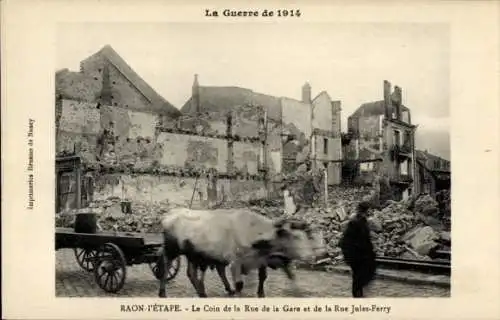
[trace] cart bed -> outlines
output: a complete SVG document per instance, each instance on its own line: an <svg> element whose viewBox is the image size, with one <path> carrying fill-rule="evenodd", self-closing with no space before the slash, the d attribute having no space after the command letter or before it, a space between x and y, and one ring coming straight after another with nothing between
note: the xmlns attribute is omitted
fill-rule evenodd
<svg viewBox="0 0 500 320"><path fill-rule="evenodd" d="M123 248L137 249L145 247L156 247L161 246L163 240L161 233L133 233L125 232L103 231L99 231L95 233L77 233L71 228L56 228L56 249L82 247L96 247L109 242L114 243Z"/></svg>
<svg viewBox="0 0 500 320"><path fill-rule="evenodd" d="M124 285L126 276L126 267L138 264L148 263L155 277L159 279L159 264L162 260L159 250L163 242L163 238L161 233L136 233L105 231L99 231L95 233L80 233L76 232L71 228L56 228L55 235L55 250L69 248L74 250L76 259L79 265L85 270L89 272L94 272L95 276L96 282L101 288L107 292L114 293L118 292ZM180 265L180 257L177 257L170 266L167 275L167 280L171 280L177 275Z"/></svg>

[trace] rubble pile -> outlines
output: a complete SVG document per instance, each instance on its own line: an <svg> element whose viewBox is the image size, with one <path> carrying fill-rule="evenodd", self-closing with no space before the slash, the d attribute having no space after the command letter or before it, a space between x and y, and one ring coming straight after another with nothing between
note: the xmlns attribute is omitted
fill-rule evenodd
<svg viewBox="0 0 500 320"><path fill-rule="evenodd" d="M404 202L405 201L399 202L389 201L388 206L387 206L381 210L377 210L371 213L369 219L368 219L372 233L372 239L377 256L383 256L398 257L407 251L406 244L405 242L401 240L406 233L416 227L419 223L417 218L413 212L408 209L408 203Z"/></svg>
<svg viewBox="0 0 500 320"><path fill-rule="evenodd" d="M404 201L386 201L386 207L371 209L368 220L372 233L372 239L377 256L399 257L410 259L431 259L435 250L449 250L451 246L451 238L449 230L443 217L447 216L442 209L447 210L449 217L450 198L449 192L442 197L442 202L438 202L428 195ZM357 204L368 199L373 196L373 189L368 187L337 187L329 190L328 205L319 200L313 207L303 206L293 215L305 220L321 230L328 248L329 264L335 264L341 262L343 258L338 244L343 230L350 218L356 211ZM56 227L73 227L75 214L79 212L97 212L99 229L108 231L148 233L161 231L161 218L174 205L168 202L152 203L131 202L131 214L123 213L123 201L118 198L110 198L104 201L95 201L87 208L76 210L61 212L56 215ZM217 205L218 208L249 208L263 215L273 219L281 217L284 212L283 199L245 202L228 202Z"/></svg>
<svg viewBox="0 0 500 320"><path fill-rule="evenodd" d="M161 232L161 219L167 211L169 207L168 203L159 204L153 203L154 204L133 203L131 207L132 211L132 214L126 214L122 213L121 208L118 203L107 208L98 218L98 223L102 230L111 230L121 232L158 233L156 232Z"/></svg>
<svg viewBox="0 0 500 320"><path fill-rule="evenodd" d="M428 195L417 198L399 202L389 201L387 206L381 210L375 210L370 216L369 220L372 232L372 238L378 256L399 257L408 259L429 260L435 250L449 250L451 245L450 233L446 231L446 222L443 221L441 211L438 202Z"/></svg>
<svg viewBox="0 0 500 320"><path fill-rule="evenodd" d="M127 232L150 233L154 233L161 232L161 217L172 207L170 203L166 202L152 203L131 203L131 213L127 214L123 213L121 200L118 198L109 198L104 201L96 201L91 203L89 207L75 210L64 211L56 214L56 227L66 227L73 228L76 214L80 213L96 213L97 217L98 229L105 231Z"/></svg>
<svg viewBox="0 0 500 320"><path fill-rule="evenodd" d="M322 231L327 247L329 257L333 262L342 260L340 249L338 245L343 227L347 221L350 214L354 213L358 203L370 195L370 189L365 187L354 188L334 187L329 190L328 205L324 205L323 198L316 201L312 207L303 206L292 216L296 216L309 222L313 227L317 227ZM284 211L282 198L281 200L271 201L267 200L262 204L253 203L249 206L248 204L242 204L243 207L248 207L257 212L270 218L277 218L283 215ZM299 206L304 204L299 202Z"/></svg>
<svg viewBox="0 0 500 320"><path fill-rule="evenodd" d="M451 194L449 190L443 190L439 192L438 192L436 196L440 201L438 201L438 204L440 204L443 206L444 212L443 210L443 215L448 216L450 215L451 209Z"/></svg>
<svg viewBox="0 0 500 320"><path fill-rule="evenodd" d="M431 196L423 196L416 199L411 199L399 202L388 200L384 208L371 210L368 220L372 233L372 239L377 256L398 257L409 259L429 260L433 250L440 249L449 250L451 244L450 233L446 229L440 216L438 203ZM338 245L343 229L351 217L356 211L357 203L369 200L373 195L373 190L368 187L338 188L330 189L328 205L324 207L319 200L317 206L310 208L302 208L292 216L297 216L307 221L321 230L328 248L330 263L335 264L342 260L341 250ZM254 209L262 214L272 218L279 217L283 211L281 202L278 206L255 207Z"/></svg>
<svg viewBox="0 0 500 320"><path fill-rule="evenodd" d="M328 207L343 207L345 211L350 212L355 212L357 206L359 202L366 200L372 197L373 189L365 186L361 186L359 187L336 187L330 188L328 196ZM324 202L319 200L319 205L322 206Z"/></svg>
<svg viewBox="0 0 500 320"><path fill-rule="evenodd" d="M442 215L439 209L439 205L429 194L412 200L397 202L389 201L389 205L381 210L373 212L369 219L372 232L374 245L378 256L399 257L408 259L429 260L435 250L450 250L451 244L450 232L447 231L446 222L442 219Z"/></svg>
<svg viewBox="0 0 500 320"><path fill-rule="evenodd" d="M341 258L341 251L338 243L340 239L343 228L342 222L346 221L347 215L343 208L338 207L336 208L313 208L300 213L300 211L295 214L299 215L303 219L309 222L313 227L321 230L327 247L328 255L332 261L339 261Z"/></svg>
<svg viewBox="0 0 500 320"><path fill-rule="evenodd" d="M442 219L445 225L446 230L449 231L451 228L451 195L449 190L443 190L439 192L438 192L436 196Z"/></svg>

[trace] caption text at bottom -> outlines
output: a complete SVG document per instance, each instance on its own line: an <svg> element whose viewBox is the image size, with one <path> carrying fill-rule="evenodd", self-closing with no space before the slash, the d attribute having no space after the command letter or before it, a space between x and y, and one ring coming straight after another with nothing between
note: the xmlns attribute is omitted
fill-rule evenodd
<svg viewBox="0 0 500 320"><path fill-rule="evenodd" d="M364 313L368 313L372 312L389 314L392 306L372 304L336 304L320 306L321 305L301 306L296 306L287 304L281 305L251 305L247 304L243 305L207 305L192 305L189 307L182 306L178 304L134 304L126 305L122 304L120 307L120 312L235 312L256 313L260 312L264 313L273 312L311 312L315 313L322 312L329 312L349 314Z"/></svg>

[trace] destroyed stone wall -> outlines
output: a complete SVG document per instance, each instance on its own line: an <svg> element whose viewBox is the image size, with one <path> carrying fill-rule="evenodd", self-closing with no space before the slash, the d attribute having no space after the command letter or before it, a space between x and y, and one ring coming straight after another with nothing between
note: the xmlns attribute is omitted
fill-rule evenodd
<svg viewBox="0 0 500 320"><path fill-rule="evenodd" d="M67 154L73 152L75 145L80 147L79 153L85 162L89 163L93 163L97 162L98 146L98 135L75 133L59 130L56 134L56 154L61 155Z"/></svg>
<svg viewBox="0 0 500 320"><path fill-rule="evenodd" d="M56 139L56 149L58 154L72 153L78 144L81 153L88 153L83 157L90 162L95 162L100 155L100 150L104 147L99 142L99 135L103 134L103 129L110 129L115 140L112 152L118 163L122 162L129 163L139 160L152 164L156 162L162 165L182 166L191 165L217 169L221 173L227 172L227 163L228 159L227 140L202 136L165 132L157 133L156 126L162 117L150 112L140 112L123 108L103 105L93 103L62 99ZM252 175L257 173L260 150L259 142L234 142L233 153L233 159L236 170L247 172ZM268 152L268 163L274 172L279 166ZM273 139L275 145L277 139ZM273 127L274 133L277 129Z"/></svg>
<svg viewBox="0 0 500 320"><path fill-rule="evenodd" d="M128 138L132 139L136 139L139 137L154 139L156 132L156 126L159 120L157 115L153 113L139 112L129 111L128 113L130 124Z"/></svg>
<svg viewBox="0 0 500 320"><path fill-rule="evenodd" d="M163 132L159 134L156 142L162 146L163 153L159 163L165 165L184 166L188 165L201 166L208 168L214 168L221 172L226 172L227 168L227 140L191 135L185 135Z"/></svg>
<svg viewBox="0 0 500 320"><path fill-rule="evenodd" d="M332 132L332 123L333 125L332 116L333 116L332 109L332 103L331 99L327 93L324 91L318 95L312 102L313 115L312 118L312 127L315 128ZM340 137L340 132L333 132L339 135Z"/></svg>
<svg viewBox="0 0 500 320"><path fill-rule="evenodd" d="M159 176L148 174L139 175L121 174L99 174L94 177L95 181L94 196L94 201L103 201L111 197L116 197L120 199L127 199L135 203L149 203L166 202L183 206L188 206L193 196L193 205L196 207L202 207L206 206L208 199L208 190L209 182L206 177L198 179L191 177ZM218 179L216 184L217 196L217 203L229 201L247 201L265 198L266 194L264 182L251 180L240 180Z"/></svg>
<svg viewBox="0 0 500 320"><path fill-rule="evenodd" d="M254 105L247 106L237 105L231 109L232 121L232 134L242 138L250 138L259 136L259 117L263 116L257 112L258 107ZM272 108L267 108L268 112L272 113L268 115L267 121L266 152L267 167L271 175L281 172L281 159L277 161L277 155L281 155L282 144L281 139L281 133L282 123L276 120L277 115L273 113ZM251 144L247 143L235 142L233 146L234 157L233 158L235 168L246 172L248 167L249 173L256 173L259 167L258 162L262 159L261 150L261 143L257 141ZM226 118L217 112L209 113L211 121L209 125L213 126L217 119ZM258 104L259 99L253 102Z"/></svg>
<svg viewBox="0 0 500 320"><path fill-rule="evenodd" d="M178 120L178 125L184 129L194 131L197 126L201 126L204 133L216 136L219 135L224 136L227 132L227 115L212 111L213 112L205 112L197 116L183 115ZM256 174L258 169L258 162L261 158L261 145L259 141L235 141L233 144L233 155L232 160L235 168L240 171L247 172L247 167L250 174ZM267 164L270 174L275 174L281 172L281 123L268 118L267 145ZM235 107L232 113L232 134L238 137L242 140L246 138L254 138L259 136L258 123L258 116L255 112L243 111L239 109L246 109L241 107ZM227 150L221 150L221 153L229 155ZM169 126L168 122L165 126Z"/></svg>
<svg viewBox="0 0 500 320"><path fill-rule="evenodd" d="M175 199L182 202L187 198L191 199L191 195L187 195L184 188L175 188L180 184L187 184L191 179L194 185L194 178L189 178L182 183L170 181L165 171L174 171L206 169L213 168L220 174L227 174L228 154L228 143L226 139L207 136L200 136L192 133L158 132L156 126L161 117L150 112L139 112L122 108L92 103L61 99L59 122L56 138L56 149L58 155L72 154L74 150L81 156L85 165L94 170L103 165L112 172L134 172L135 179L128 179L126 174L122 176L127 182L122 182L117 189L105 183L109 187L96 188L102 192L95 194L96 199L104 199L110 196L122 195L136 201L144 201L154 199L158 201ZM254 180L234 180L242 179L244 174L258 175L258 166L260 147L259 141L236 141L233 147L233 163L239 178L233 177L218 180L217 193L225 200L236 200L245 201L266 197L266 190L263 182ZM151 181L153 191L144 190L146 181ZM152 178L155 172L159 176L157 181ZM107 174L100 172L98 178L103 177ZM206 190L200 194L207 194ZM272 160L267 163L273 164Z"/></svg>
<svg viewBox="0 0 500 320"><path fill-rule="evenodd" d="M116 67L110 64L109 67L109 79L111 86L111 102L113 106L118 106L138 110L147 109L151 103L145 97L128 79L124 77L122 73L116 69Z"/></svg>
<svg viewBox="0 0 500 320"><path fill-rule="evenodd" d="M95 102L102 88L102 81L98 78L87 75L77 72L71 72L67 68L56 73L56 79L55 83L56 89L56 94L64 98L79 101Z"/></svg>
<svg viewBox="0 0 500 320"><path fill-rule="evenodd" d="M271 177L278 174L282 172L282 156L283 152L282 137L281 135L282 131L282 126L281 122L276 121L268 119L267 136L267 141L266 139L267 147L267 166Z"/></svg>
<svg viewBox="0 0 500 320"><path fill-rule="evenodd" d="M75 100L59 99L59 116L57 120L56 143L56 154L70 153L74 151L75 147L79 149L81 155L85 161L91 162L95 162L98 148L98 138L101 131L100 111L97 107L96 103L76 101Z"/></svg>
<svg viewBox="0 0 500 320"><path fill-rule="evenodd" d="M62 106L61 115L59 121L59 130L79 134L89 134L94 135L98 134L101 128L100 117L100 111L97 107L97 103L75 101L63 99L62 102Z"/></svg>
<svg viewBox="0 0 500 320"><path fill-rule="evenodd" d="M234 156L233 156L235 167L243 172L251 174L257 174L258 172L260 157L260 144L258 143L253 144L238 142L234 142L233 149Z"/></svg>
<svg viewBox="0 0 500 320"><path fill-rule="evenodd" d="M383 115L374 115L372 116L367 116L359 117L358 123L358 127L359 137L363 140L371 140L375 138L381 137L383 133L382 122Z"/></svg>
<svg viewBox="0 0 500 320"><path fill-rule="evenodd" d="M137 110L144 110L150 107L151 103L120 71L101 54L94 54L81 62L81 70L84 74L93 78L97 82L101 84L100 89L93 94L98 98L101 92L105 67L108 67L109 76L106 80L108 83L110 90L110 100L111 106Z"/></svg>
<svg viewBox="0 0 500 320"><path fill-rule="evenodd" d="M307 139L309 139L311 135L312 131L311 120L311 105L303 102L288 98L281 98L282 110L282 123L290 123L294 124L299 131L304 133Z"/></svg>
<svg viewBox="0 0 500 320"><path fill-rule="evenodd" d="M315 154L316 162L316 166L321 169L328 168L328 185L336 185L340 184L341 180L341 167L340 163L331 162L328 160L335 160L339 161L342 160L342 152L341 139L340 137L336 138L329 136L325 136L317 135L315 139L314 138L315 144L316 156ZM326 141L326 147L324 146Z"/></svg>

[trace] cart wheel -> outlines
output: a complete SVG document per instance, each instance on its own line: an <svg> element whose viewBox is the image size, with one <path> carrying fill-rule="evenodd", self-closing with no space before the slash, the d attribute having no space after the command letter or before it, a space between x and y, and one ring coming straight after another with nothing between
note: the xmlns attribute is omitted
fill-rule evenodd
<svg viewBox="0 0 500 320"><path fill-rule="evenodd" d="M100 288L109 293L116 293L122 288L125 282L126 274L126 259L121 249L116 245L112 243L107 243L100 247L97 256L97 260L94 271L96 283L98 284Z"/></svg>
<svg viewBox="0 0 500 320"><path fill-rule="evenodd" d="M180 268L181 262L180 257L176 257L171 263L170 267L167 271L167 281L169 281L173 279L178 273ZM157 261L149 263L150 268L156 278L156 279L160 280L159 267L159 263L161 263L163 257L159 256Z"/></svg>
<svg viewBox="0 0 500 320"><path fill-rule="evenodd" d="M73 249L74 251L75 257L79 266L83 269L88 272L92 272L94 270L95 258L97 254L97 251L93 249L87 249L75 248Z"/></svg>

